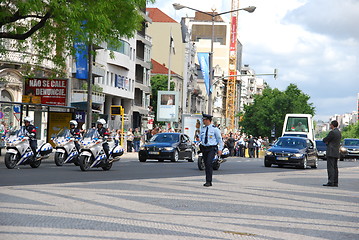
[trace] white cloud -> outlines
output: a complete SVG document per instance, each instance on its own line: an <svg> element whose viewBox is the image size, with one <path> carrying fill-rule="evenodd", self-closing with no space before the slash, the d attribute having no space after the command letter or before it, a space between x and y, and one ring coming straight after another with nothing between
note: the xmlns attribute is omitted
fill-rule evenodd
<svg viewBox="0 0 359 240"><path fill-rule="evenodd" d="M311 97L310 101L315 105L317 114L316 119L324 116L327 121L330 115L347 113L356 110L356 98L359 91L359 29L356 25L359 21L359 0L318 0L314 1L306 0L274 0L270 1L256 0L240 0L241 8L252 5L258 7L254 13L240 11L239 18L239 38L243 45L243 63L248 64L258 73L272 73L274 68L279 68L279 77L276 81L269 77L264 77L272 88L276 87L283 91L291 83L297 84L300 89ZM230 1L200 0L195 1L179 0L175 2L205 11L210 11L215 2L220 12L231 10ZM158 0L155 6L159 8L177 20L186 15L193 16L194 12L190 10L175 11L172 6L172 2ZM225 18L230 19L228 14Z"/></svg>

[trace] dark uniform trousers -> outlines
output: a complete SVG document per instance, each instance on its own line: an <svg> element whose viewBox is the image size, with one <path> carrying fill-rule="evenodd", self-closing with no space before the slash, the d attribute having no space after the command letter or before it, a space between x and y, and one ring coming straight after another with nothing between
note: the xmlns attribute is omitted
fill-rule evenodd
<svg viewBox="0 0 359 240"><path fill-rule="evenodd" d="M338 158L328 156L327 159L327 164L328 182L329 184L333 184L337 185L338 183Z"/></svg>
<svg viewBox="0 0 359 240"><path fill-rule="evenodd" d="M213 168L213 160L217 151L217 146L211 146L209 147L203 147L201 148L205 165L206 178L206 182L212 182Z"/></svg>

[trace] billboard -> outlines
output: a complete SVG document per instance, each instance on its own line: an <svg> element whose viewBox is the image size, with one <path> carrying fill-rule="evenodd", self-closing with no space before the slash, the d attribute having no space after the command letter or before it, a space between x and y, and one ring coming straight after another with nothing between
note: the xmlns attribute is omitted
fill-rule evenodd
<svg viewBox="0 0 359 240"><path fill-rule="evenodd" d="M70 120L72 120L72 113L64 112L49 112L48 123L49 125L47 137L47 142L51 143L54 146L53 142L51 141L51 137L55 137L60 130L64 128L68 128Z"/></svg>
<svg viewBox="0 0 359 240"><path fill-rule="evenodd" d="M178 122L179 104L179 92L175 91L158 91L157 112L157 121L159 121Z"/></svg>
<svg viewBox="0 0 359 240"><path fill-rule="evenodd" d="M60 106L66 106L67 94L67 79L60 79L38 78L25 78L25 86L24 90L26 96L36 96L41 97L41 103L44 104Z"/></svg>

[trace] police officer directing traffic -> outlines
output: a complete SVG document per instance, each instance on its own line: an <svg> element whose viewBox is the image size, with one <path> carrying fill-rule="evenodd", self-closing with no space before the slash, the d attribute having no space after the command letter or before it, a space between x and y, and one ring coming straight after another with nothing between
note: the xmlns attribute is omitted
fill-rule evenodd
<svg viewBox="0 0 359 240"><path fill-rule="evenodd" d="M203 118L202 118L204 126L202 128L200 134L200 139L201 143L200 148L202 152L205 165L206 179L206 183L203 185L206 187L212 186L213 163L213 160L216 154L221 155L224 144L222 140L221 133L218 128L211 124L212 118L213 116L205 114L202 114Z"/></svg>

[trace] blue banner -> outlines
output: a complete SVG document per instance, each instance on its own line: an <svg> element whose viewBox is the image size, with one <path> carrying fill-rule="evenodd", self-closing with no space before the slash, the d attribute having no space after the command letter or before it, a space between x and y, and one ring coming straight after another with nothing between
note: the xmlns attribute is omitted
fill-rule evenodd
<svg viewBox="0 0 359 240"><path fill-rule="evenodd" d="M199 52L197 53L198 59L198 61L200 65L204 80L204 81L206 88L207 94L210 94L212 91L212 87L210 86L209 79L209 53L203 53Z"/></svg>
<svg viewBox="0 0 359 240"><path fill-rule="evenodd" d="M119 88L118 76L119 75L115 74L115 87L118 88Z"/></svg>
<svg viewBox="0 0 359 240"><path fill-rule="evenodd" d="M75 42L74 45L74 47L76 51L76 56L75 54L76 60L76 78L79 79L88 79L88 58L87 60L88 52L88 46L84 44L86 43L80 42Z"/></svg>

